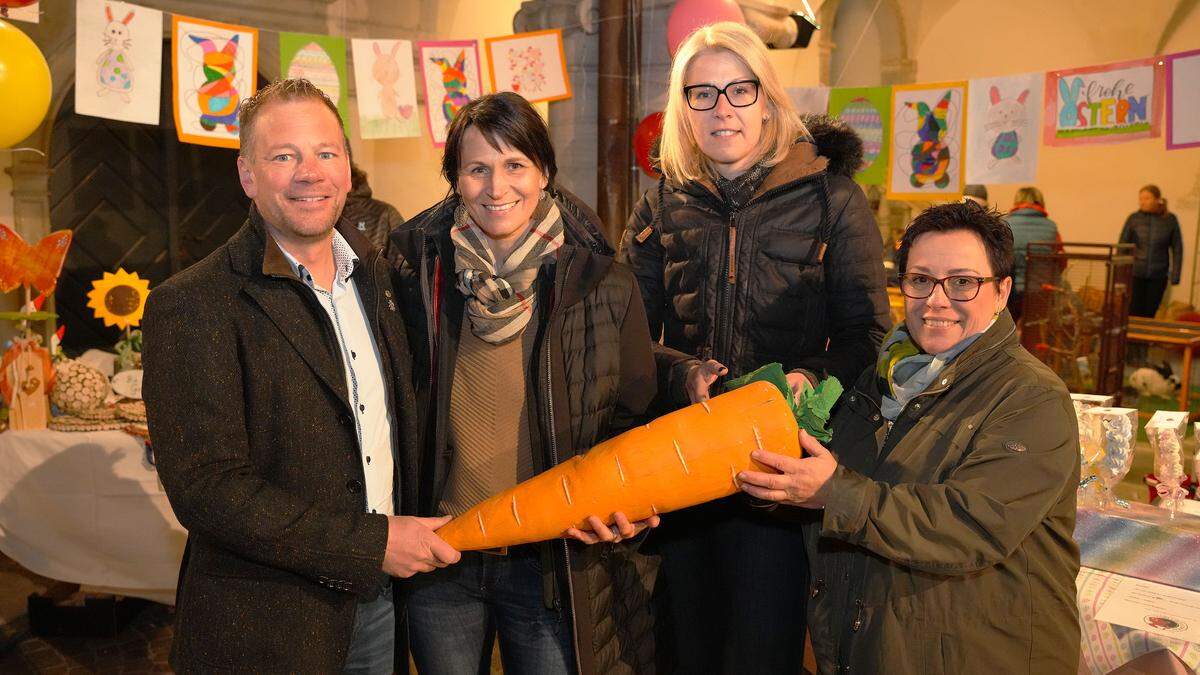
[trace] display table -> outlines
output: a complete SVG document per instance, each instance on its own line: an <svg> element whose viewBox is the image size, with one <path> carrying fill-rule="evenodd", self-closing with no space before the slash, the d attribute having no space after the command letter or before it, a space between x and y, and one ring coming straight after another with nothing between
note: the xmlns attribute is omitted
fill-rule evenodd
<svg viewBox="0 0 1200 675"><path fill-rule="evenodd" d="M1128 509L1117 507L1101 510L1081 507L1078 512L1075 538L1080 545L1082 568L1077 579L1078 599L1082 632L1080 673L1107 673L1141 655L1166 647L1194 670L1200 667L1200 645L1157 635L1119 625L1096 621L1095 615L1123 575L1200 592L1200 566L1196 563L1200 542L1200 517L1180 513L1172 521L1165 510L1142 503L1131 503Z"/></svg>
<svg viewBox="0 0 1200 675"><path fill-rule="evenodd" d="M128 595L173 605L180 562L187 533L176 520L141 440L119 431L69 433L50 431L7 431L0 434L0 551L31 571L56 580L78 583L87 591Z"/></svg>

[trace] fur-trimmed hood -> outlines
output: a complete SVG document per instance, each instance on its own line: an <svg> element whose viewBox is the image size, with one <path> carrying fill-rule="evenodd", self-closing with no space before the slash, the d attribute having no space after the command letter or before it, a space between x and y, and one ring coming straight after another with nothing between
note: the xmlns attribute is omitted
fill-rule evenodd
<svg viewBox="0 0 1200 675"><path fill-rule="evenodd" d="M822 114L807 114L802 116L802 120L817 145L817 154L828 159L827 171L831 174L852 178L862 164L863 158L863 143L858 134L843 120Z"/></svg>

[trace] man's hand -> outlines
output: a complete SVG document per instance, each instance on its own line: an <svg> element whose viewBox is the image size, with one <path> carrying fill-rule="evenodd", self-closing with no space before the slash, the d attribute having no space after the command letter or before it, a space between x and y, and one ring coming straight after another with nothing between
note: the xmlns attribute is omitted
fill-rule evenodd
<svg viewBox="0 0 1200 675"><path fill-rule="evenodd" d="M451 520L450 516L427 518L404 516L389 516L388 539L382 570L393 577L408 578L418 573L427 572L458 562L462 555L438 536L434 531Z"/></svg>
<svg viewBox="0 0 1200 675"><path fill-rule="evenodd" d="M800 443L809 456L798 459L764 450L755 450L750 456L760 463L775 469L780 473L749 471L740 472L737 477L739 487L745 492L760 499L808 508L823 508L828 500L827 491L831 477L838 466L836 458L814 438L802 429L799 433Z"/></svg>
<svg viewBox="0 0 1200 675"><path fill-rule="evenodd" d="M814 383L803 372L797 371L787 373L786 378L791 390L793 399L798 401L800 395L804 390L814 388Z"/></svg>
<svg viewBox="0 0 1200 675"><path fill-rule="evenodd" d="M708 400L711 386L719 377L728 373L728 369L722 364L717 361L711 359L690 367L685 383L685 389L692 404Z"/></svg>
<svg viewBox="0 0 1200 675"><path fill-rule="evenodd" d="M609 528L598 516L589 516L587 522L590 530L585 530L573 527L567 529L563 536L575 539L589 545L602 542L617 543L623 540L633 538L645 529L657 527L661 521L659 515L653 515L647 519L634 522L629 521L626 515L621 512L614 512L613 517L615 524Z"/></svg>

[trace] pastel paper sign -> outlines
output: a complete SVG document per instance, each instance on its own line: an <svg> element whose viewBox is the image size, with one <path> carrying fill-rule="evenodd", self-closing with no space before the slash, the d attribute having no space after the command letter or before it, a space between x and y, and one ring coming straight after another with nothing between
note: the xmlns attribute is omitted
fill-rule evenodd
<svg viewBox="0 0 1200 675"><path fill-rule="evenodd" d="M1043 73L1031 73L1022 75L971 80L969 86L969 107L967 137L967 159L966 182L977 184L999 184L1033 182L1036 177L1043 88Z"/></svg>
<svg viewBox="0 0 1200 675"><path fill-rule="evenodd" d="M45 294L53 292L62 268L72 237L72 230L62 230L54 232L41 239L36 246L29 246L21 236L6 225L0 223L0 292L9 292L23 286L30 286Z"/></svg>
<svg viewBox="0 0 1200 675"><path fill-rule="evenodd" d="M162 56L162 11L130 4L97 0L76 0L76 56L75 111L80 114L110 119L154 125L159 124Z"/></svg>
<svg viewBox="0 0 1200 675"><path fill-rule="evenodd" d="M344 124L348 123L348 87L345 38L331 36L282 32L279 36L281 66L280 71L285 78L293 79L298 78L306 79L318 87L335 103Z"/></svg>
<svg viewBox="0 0 1200 675"><path fill-rule="evenodd" d="M172 15L172 53L174 117L178 138L183 142L237 149L239 145L238 109L241 102L256 91L258 29L194 18Z"/></svg>
<svg viewBox="0 0 1200 675"><path fill-rule="evenodd" d="M489 58L488 67L493 91L510 91L520 94L531 102L556 101L571 97L572 93L565 61L561 29L551 29L495 38L486 38L485 43Z"/></svg>
<svg viewBox="0 0 1200 675"><path fill-rule="evenodd" d="M406 137L420 136L420 125L417 105L412 43L406 40L355 39L351 41L358 106L360 136L365 139Z"/></svg>
<svg viewBox="0 0 1200 675"><path fill-rule="evenodd" d="M481 95L481 85L477 41L464 41L417 42L424 84L426 114L434 146L440 147L444 146L449 125L460 110L471 100Z"/></svg>
<svg viewBox="0 0 1200 675"><path fill-rule="evenodd" d="M143 315L145 302L149 292L149 281L140 278L136 272L131 274L120 268L114 273L105 272L102 278L92 282L92 290L88 292L88 307L93 309L96 318L103 321L106 327L115 326L122 329L138 326Z"/></svg>
<svg viewBox="0 0 1200 675"><path fill-rule="evenodd" d="M1162 88L1159 75L1161 67L1156 57L1133 61L1048 72L1044 86L1043 142L1048 145L1059 146L1118 142L1159 136L1161 131Z"/></svg>
<svg viewBox="0 0 1200 675"><path fill-rule="evenodd" d="M1200 49L1166 56L1166 101L1167 150L1186 148L1200 147Z"/></svg>
<svg viewBox="0 0 1200 675"><path fill-rule="evenodd" d="M858 133L863 142L863 163L854 178L863 185L881 185L886 182L889 152L891 87L872 87L868 88L839 88L830 90L828 97L828 114L845 122Z"/></svg>
<svg viewBox="0 0 1200 675"><path fill-rule="evenodd" d="M894 199L946 201L960 199L963 185L963 146L967 88L967 82L895 86L892 92L892 129L887 196Z"/></svg>

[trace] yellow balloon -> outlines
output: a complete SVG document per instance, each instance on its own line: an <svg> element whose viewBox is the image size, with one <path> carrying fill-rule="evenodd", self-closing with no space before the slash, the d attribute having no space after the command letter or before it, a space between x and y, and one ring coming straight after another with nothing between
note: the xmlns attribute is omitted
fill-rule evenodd
<svg viewBox="0 0 1200 675"><path fill-rule="evenodd" d="M0 107L0 148L8 148L28 137L40 125L48 110L51 98L51 80L49 68L43 55L34 42L21 31L5 21L0 20L0 101L4 102Z"/></svg>

